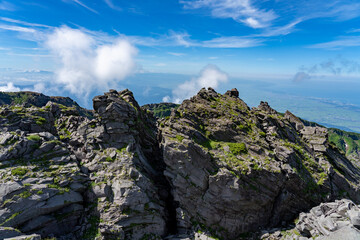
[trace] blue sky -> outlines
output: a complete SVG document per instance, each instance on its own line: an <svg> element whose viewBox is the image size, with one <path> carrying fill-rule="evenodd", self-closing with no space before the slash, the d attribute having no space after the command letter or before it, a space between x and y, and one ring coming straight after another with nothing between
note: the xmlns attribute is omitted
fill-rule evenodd
<svg viewBox="0 0 360 240"><path fill-rule="evenodd" d="M228 87L244 86L242 81L251 81L253 87L243 91L251 91L261 82L272 84L296 96L326 99L347 104L360 105L355 92L346 97L345 93L335 94L333 90L346 85L348 90L357 89L360 78L360 1L316 0L311 1L297 0L156 0L152 1L138 0L127 1L123 0L0 0L0 91L35 90L46 94L71 96L87 107L91 107L91 97L108 89L128 87L138 95L141 103L153 102L165 100L179 102L195 93L202 87L211 86L221 91ZM312 90L313 85L324 87ZM268 94L274 90L267 89Z"/></svg>
<svg viewBox="0 0 360 240"><path fill-rule="evenodd" d="M53 59L44 45L47 34L62 26L66 26L96 35L100 44L111 41L119 37L128 38L138 48L137 63L147 71L196 74L204 65L211 63L216 64L230 75L238 75L246 73L281 74L293 74L302 65L313 65L340 54L352 60L358 60L358 48L360 44L360 1L325 1L321 0L307 1L276 0L272 1L226 0L160 0L152 1L136 0L132 1L116 0L43 0L33 1L15 0L7 1L1 0L0 5L0 26L1 66L5 67L49 70L53 71L56 67Z"/></svg>

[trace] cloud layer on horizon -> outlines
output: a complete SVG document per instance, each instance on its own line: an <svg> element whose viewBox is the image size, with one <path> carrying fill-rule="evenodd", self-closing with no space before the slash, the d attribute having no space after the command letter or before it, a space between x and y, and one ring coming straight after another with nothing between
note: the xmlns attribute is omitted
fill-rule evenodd
<svg viewBox="0 0 360 240"><path fill-rule="evenodd" d="M311 79L311 78L320 76L318 74L328 74L336 76L340 76L348 74L360 73L360 65L357 61L351 60L346 59L339 55L337 57L315 64L311 66L301 66L298 72L294 75L293 80L295 82L300 82Z"/></svg>

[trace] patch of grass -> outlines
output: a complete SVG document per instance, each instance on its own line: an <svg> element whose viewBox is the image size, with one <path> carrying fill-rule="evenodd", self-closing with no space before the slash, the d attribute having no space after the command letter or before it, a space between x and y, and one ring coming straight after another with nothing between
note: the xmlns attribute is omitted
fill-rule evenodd
<svg viewBox="0 0 360 240"><path fill-rule="evenodd" d="M105 160L107 162L114 162L115 160L109 156L107 156Z"/></svg>
<svg viewBox="0 0 360 240"><path fill-rule="evenodd" d="M27 198L31 196L32 195L30 191L25 191L21 193L18 195L18 196L22 198Z"/></svg>
<svg viewBox="0 0 360 240"><path fill-rule="evenodd" d="M58 186L60 185L54 184L47 184L48 189L49 188L53 188L59 190L59 192L57 194L61 195L65 193L65 192L69 192L71 190L67 187L63 187L65 188Z"/></svg>
<svg viewBox="0 0 360 240"><path fill-rule="evenodd" d="M229 146L231 153L235 155L239 155L245 153L243 154L247 153L247 149L245 144L243 143L228 143L227 145Z"/></svg>
<svg viewBox="0 0 360 240"><path fill-rule="evenodd" d="M249 127L242 124L239 124L237 127L241 130L245 130L246 132L250 130Z"/></svg>
<svg viewBox="0 0 360 240"><path fill-rule="evenodd" d="M126 152L127 146L125 146L120 149L116 149L116 152L120 154L122 154Z"/></svg>
<svg viewBox="0 0 360 240"><path fill-rule="evenodd" d="M15 213L4 221L4 222L0 224L0 226L2 226L7 222L13 219L17 216L21 214L23 212L17 212Z"/></svg>
<svg viewBox="0 0 360 240"><path fill-rule="evenodd" d="M209 150L215 149L219 147L220 147L220 143L216 142L217 141L213 141L209 139L208 139L204 141L199 141L198 139L194 139L195 142L208 149Z"/></svg>
<svg viewBox="0 0 360 240"><path fill-rule="evenodd" d="M100 222L100 217L96 216L91 216L89 219L90 228L87 229L83 236L83 239L95 239L96 237L100 237L101 234L100 233L98 226Z"/></svg>
<svg viewBox="0 0 360 240"><path fill-rule="evenodd" d="M36 124L40 125L44 125L42 124L46 123L46 119L42 117L38 117L36 120Z"/></svg>
<svg viewBox="0 0 360 240"><path fill-rule="evenodd" d="M319 175L319 179L320 178L317 183L319 185L323 185L325 180L327 179L327 174L325 172L321 172Z"/></svg>
<svg viewBox="0 0 360 240"><path fill-rule="evenodd" d="M266 133L261 131L260 133L259 131L259 135L262 137L266 137Z"/></svg>
<svg viewBox="0 0 360 240"><path fill-rule="evenodd" d="M41 137L40 139L40 136L36 135L31 135L27 137L28 140L35 141L40 141Z"/></svg>
<svg viewBox="0 0 360 240"><path fill-rule="evenodd" d="M180 135L176 135L176 139L181 143L184 138L184 137Z"/></svg>
<svg viewBox="0 0 360 240"><path fill-rule="evenodd" d="M28 169L19 167L11 170L11 174L14 176L22 176L26 175L26 174L28 171Z"/></svg>

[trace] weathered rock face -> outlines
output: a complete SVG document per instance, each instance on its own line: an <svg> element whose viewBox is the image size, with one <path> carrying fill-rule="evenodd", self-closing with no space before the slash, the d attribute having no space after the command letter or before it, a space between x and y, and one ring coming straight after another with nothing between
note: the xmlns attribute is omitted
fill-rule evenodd
<svg viewBox="0 0 360 240"><path fill-rule="evenodd" d="M293 220L297 214L310 208L321 202L338 198L345 195L359 203L360 199L358 188L360 171L327 143L327 129L316 127L305 127L293 114L280 115L266 103L262 102L258 108L249 109L233 90L222 96L211 89L202 89L198 94L189 100L185 100L177 110L173 112L170 118L160 123L163 153L166 166L165 174L171 183L174 197L177 204L177 225L182 232L191 232L199 228L203 231L212 233L227 239L234 239L247 232L256 231L260 228L281 225Z"/></svg>
<svg viewBox="0 0 360 240"><path fill-rule="evenodd" d="M69 144L71 149L76 155L83 171L87 173L92 183L86 194L86 198L92 205L89 214L92 221L91 231L85 234L85 238L95 234L102 236L105 239L139 239L145 236L163 236L167 233L166 222L168 218L165 209L167 196L166 185L156 177L159 173L155 166L158 160L156 154L158 146L156 139L156 129L150 117L140 109L131 92L127 90L120 92L112 90L108 93L94 98L94 107L96 114L93 120L80 124L76 130L71 133Z"/></svg>
<svg viewBox="0 0 360 240"><path fill-rule="evenodd" d="M0 200L1 200L0 219L1 226L17 228L19 232L16 236L38 232L42 237L53 236L66 239L136 239L146 237L160 237L170 233L172 228L171 211L166 209L171 202L171 195L169 195L169 185L161 173L164 167L160 161L160 151L158 146L155 120L138 106L131 92L127 90L120 92L112 90L108 93L94 98L95 117L91 119L80 115L76 109L51 102L42 107L7 106L1 107L0 161L1 165Z"/></svg>
<svg viewBox="0 0 360 240"><path fill-rule="evenodd" d="M49 98L31 93L26 101L17 105L0 105L0 238L35 239L54 237L58 239L186 239L229 239L248 238L248 232L257 232L261 229L283 226L294 220L300 212L307 211L319 203L345 197L359 203L359 169L327 142L327 128L306 126L299 119L288 111L284 116L278 113L265 102L261 102L260 107L251 109L238 97L238 92L235 88L223 95L216 93L213 89L203 90L189 100L185 100L179 108L174 107L170 117L157 121L145 108L140 108L130 91L111 91L93 99L94 113L89 116L75 105L66 106L56 100L34 106L30 105L34 95L41 100ZM323 234L315 223L321 220L310 217L301 217L297 229L305 236ZM349 227L358 226L356 218ZM160 106L149 106L166 111ZM24 96L19 94L16 99Z"/></svg>
<svg viewBox="0 0 360 240"><path fill-rule="evenodd" d="M0 110L1 118L0 130L1 134L0 161L1 165L0 176L0 226L5 227L11 227L16 228L20 231L28 234L37 233L43 236L53 235L74 238L79 235L79 227L84 210L83 201L83 194L86 188L87 176L81 172L74 155L68 150L66 145L56 137L55 116L48 108L5 107Z"/></svg>

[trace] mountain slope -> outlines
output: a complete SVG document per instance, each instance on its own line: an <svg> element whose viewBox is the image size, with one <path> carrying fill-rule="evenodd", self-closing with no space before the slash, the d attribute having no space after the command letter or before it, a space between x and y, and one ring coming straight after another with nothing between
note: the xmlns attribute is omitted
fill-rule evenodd
<svg viewBox="0 0 360 240"><path fill-rule="evenodd" d="M348 158L352 160L358 165L360 164L360 134L358 133L347 132L342 130L336 129L331 128L330 130L329 128L329 141L333 143L334 144L345 153Z"/></svg>
<svg viewBox="0 0 360 240"><path fill-rule="evenodd" d="M209 232L227 239L236 239L246 232L255 231L260 228L277 226L294 220L298 213L323 202L346 196L358 202L360 200L358 188L360 177L360 170L327 142L327 129L318 127L305 127L297 117L288 112L283 116L262 102L259 107L251 109L239 98L236 90L229 91L224 95L218 94L212 89L202 89L198 94L189 100L185 100L178 109L173 111L170 118L160 122L164 160L167 165L165 173L172 185L175 199L178 203L177 214L178 225L186 232L199 228L203 231Z"/></svg>
<svg viewBox="0 0 360 240"><path fill-rule="evenodd" d="M303 211L307 211L319 203L345 197L359 204L360 200L359 189L360 171L341 153L329 143L326 128L305 126L301 120L289 112L281 115L263 102L256 108L250 109L238 96L236 88L222 95L210 88L201 90L198 94L171 111L170 117L157 120L147 111L140 107L129 90L118 91L112 90L93 99L94 112L90 118L75 107L67 107L48 96L49 102L36 106L28 101L22 104L0 105L0 239L22 235L36 239L50 237L61 239L241 239L253 234L257 236L260 230L276 227L286 227Z"/></svg>
<svg viewBox="0 0 360 240"><path fill-rule="evenodd" d="M10 106L20 105L26 107L34 106L37 107L43 107L50 101L59 104L60 107L65 108L72 108L78 112L83 116L92 117L92 111L82 108L74 101L68 97L59 97L61 96L54 97L50 97L45 95L41 93L26 91L20 92L0 92L0 105L12 105Z"/></svg>

